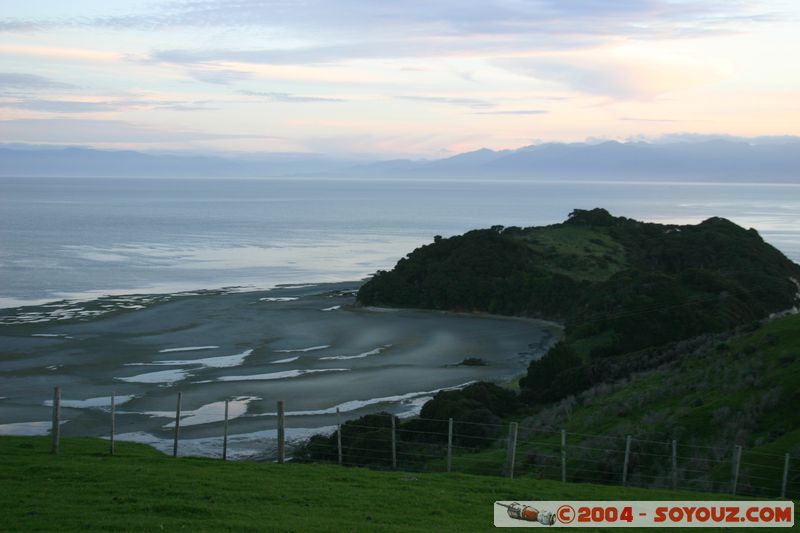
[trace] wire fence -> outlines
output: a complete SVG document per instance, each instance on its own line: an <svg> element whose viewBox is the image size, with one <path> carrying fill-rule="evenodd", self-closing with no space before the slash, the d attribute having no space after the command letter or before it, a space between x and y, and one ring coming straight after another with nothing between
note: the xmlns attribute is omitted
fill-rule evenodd
<svg viewBox="0 0 800 533"><path fill-rule="evenodd" d="M800 497L800 463L788 453L764 453L734 445L727 449L668 441L656 441L627 436L594 435L520 426L515 423L503 428L499 436L477 436L474 430L463 433L467 426L458 422L417 418L416 422L430 426L439 425L439 430L413 431L348 423L339 426L335 448L325 439L310 440L305 448L311 460L335 462L344 465L389 469L431 471L455 471L479 474L633 486L646 488L679 489L769 497ZM491 432L499 430L495 425L469 423ZM383 415L388 421L392 415Z"/></svg>
<svg viewBox="0 0 800 533"><path fill-rule="evenodd" d="M800 498L800 458L789 453L773 453L751 449L735 444L725 447L670 441L649 440L631 435L622 436L589 434L536 426L447 419L415 418L401 420L392 414L381 413L343 422L337 408L334 433L315 435L300 444L293 443L287 454L286 423L296 417L285 415L284 401L278 401L276 413L276 462L288 461L334 463L339 465L420 472L461 472L475 474L611 484L637 487L724 493L747 496ZM52 403L52 451L59 454L60 436L61 389L56 387ZM228 400L220 403L222 430L219 439L219 458L228 459ZM172 453L175 458L181 455L181 392L176 397ZM109 453L114 455L117 413L113 394L107 408Z"/></svg>

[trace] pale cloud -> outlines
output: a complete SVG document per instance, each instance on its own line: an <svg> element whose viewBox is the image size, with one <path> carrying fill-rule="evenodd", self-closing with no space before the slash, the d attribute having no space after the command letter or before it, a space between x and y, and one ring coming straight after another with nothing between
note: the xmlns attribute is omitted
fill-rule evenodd
<svg viewBox="0 0 800 533"><path fill-rule="evenodd" d="M318 136L309 136L303 139L300 148L305 151L321 153L334 153L354 157L374 156L380 154L394 158L411 158L441 150L441 148L449 143L449 139L434 133L397 133L371 132L369 133L341 133L336 135Z"/></svg>
<svg viewBox="0 0 800 533"><path fill-rule="evenodd" d="M113 102L101 102L83 101L31 99L27 100L4 102L0 103L0 107L14 107L14 108L55 113L96 113L114 111L120 110L120 104Z"/></svg>
<svg viewBox="0 0 800 533"><path fill-rule="evenodd" d="M152 61L187 65L226 62L275 65L320 64L336 62L344 60L378 58L396 56L401 43L356 43L344 45L314 46L308 47L238 50L214 49L187 50L183 49L158 50L149 55ZM416 56L415 52L407 50L400 54L404 57Z"/></svg>
<svg viewBox="0 0 800 533"><path fill-rule="evenodd" d="M539 79L558 82L571 90L622 99L649 99L664 93L703 85L720 79L721 75L714 66L684 61L671 61L652 56L639 57L619 48L603 48L597 50L524 58L499 59L495 61L496 65L514 72Z"/></svg>
<svg viewBox="0 0 800 533"><path fill-rule="evenodd" d="M186 71L190 76L199 81L207 83L223 85L229 85L236 82L252 78L252 73L243 70L220 68L191 68Z"/></svg>
<svg viewBox="0 0 800 533"><path fill-rule="evenodd" d="M75 87L69 84L57 81L41 76L32 74L15 72L2 72L0 75L0 91L38 90L69 89Z"/></svg>
<svg viewBox="0 0 800 533"><path fill-rule="evenodd" d="M150 61L182 65L209 64L227 62L268 65L327 65L360 60L454 58L486 58L523 53L531 49L550 50L557 44L551 41L532 42L527 38L521 42L517 37L483 38L476 36L441 35L424 35L411 38L377 38L373 39L359 38L343 43L288 47L245 49L226 49L214 48L192 49L164 49L152 51L146 59Z"/></svg>
<svg viewBox="0 0 800 533"><path fill-rule="evenodd" d="M23 44L7 44L0 43L0 55L21 56L37 57L55 60L77 61L88 62L117 62L124 59L124 55L119 53L100 50L68 47L64 48L51 46L47 46Z"/></svg>
<svg viewBox="0 0 800 533"><path fill-rule="evenodd" d="M744 25L773 20L780 15L785 2L776 3L712 0L689 2L678 0L616 0L610 3L591 0L497 0L480 2L409 0L401 2L376 2L372 0L307 0L301 3L281 0L192 0L163 2L124 14L97 16L80 12L79 5L71 16L53 18L9 17L0 20L0 31L25 31L64 27L91 27L150 31L168 28L268 27L285 28L304 32L315 31L327 38L355 34L400 34L405 36L470 34L487 35L545 34L575 39L578 34L584 39L605 35L679 34L738 30Z"/></svg>
<svg viewBox="0 0 800 533"><path fill-rule="evenodd" d="M50 118L46 119L28 119L0 120L0 142L63 143L138 143L181 142L231 138L271 138L267 136L240 134L212 133L145 124L141 124L118 120L104 120Z"/></svg>
<svg viewBox="0 0 800 533"><path fill-rule="evenodd" d="M222 108L218 107L200 104L184 103L168 103L166 104L161 104L156 106L157 109L185 112L208 111L217 111Z"/></svg>
<svg viewBox="0 0 800 533"><path fill-rule="evenodd" d="M158 109L186 111L213 110L217 108L208 105L208 101L193 102L189 101L149 100L144 98L134 99L93 99L73 100L29 98L21 98L16 94L14 99L0 102L0 107L20 109L49 113L62 114L107 113L117 113L129 110Z"/></svg>
<svg viewBox="0 0 800 533"><path fill-rule="evenodd" d="M267 65L236 63L223 63L216 66L225 69L229 69L248 73L254 78L260 78L276 80L283 80L294 83L311 83L329 85L334 84L362 86L369 85L402 84L407 83L407 78L397 75L394 80L384 73L373 68L346 66L334 67L330 66L322 67L299 65Z"/></svg>
<svg viewBox="0 0 800 533"><path fill-rule="evenodd" d="M6 20L0 20L0 32L19 32L24 31L28 32L33 31L37 31L40 29L34 22L24 20L4 19Z"/></svg>
<svg viewBox="0 0 800 533"><path fill-rule="evenodd" d="M473 98L457 97L410 95L406 95L404 96L396 96L397 99L429 103L451 105L476 109L490 108L495 107L495 103L486 100Z"/></svg>
<svg viewBox="0 0 800 533"><path fill-rule="evenodd" d="M692 143L718 141L723 141L738 142L753 145L766 145L800 143L800 136L787 135L773 136L763 136L747 137L725 134L702 134L685 132L687 133L670 133L657 136L644 136L634 139L655 143Z"/></svg>
<svg viewBox="0 0 800 533"><path fill-rule="evenodd" d="M535 109L520 109L516 110L500 110L486 111L476 112L473 114L486 115L541 115L549 113L549 110Z"/></svg>
<svg viewBox="0 0 800 533"><path fill-rule="evenodd" d="M678 119L670 118L662 118L640 117L621 117L618 119L622 121L643 122L664 123L668 123L686 121L687 119L682 120Z"/></svg>
<svg viewBox="0 0 800 533"><path fill-rule="evenodd" d="M265 99L269 101L285 103L303 103L326 102L341 102L345 100L341 98L296 95L287 93L275 92L266 92L247 90L242 90L238 93L247 96L257 97L261 99Z"/></svg>

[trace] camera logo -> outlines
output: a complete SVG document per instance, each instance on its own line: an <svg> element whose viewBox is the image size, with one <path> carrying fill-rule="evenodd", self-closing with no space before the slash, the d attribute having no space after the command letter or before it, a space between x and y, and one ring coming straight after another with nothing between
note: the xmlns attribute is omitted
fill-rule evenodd
<svg viewBox="0 0 800 533"><path fill-rule="evenodd" d="M543 525L552 526L556 520L555 514L549 511L537 509L533 507L514 502L510 504L505 504L500 502L496 502L497 505L506 508L507 513L510 518L523 521L532 522L537 522Z"/></svg>

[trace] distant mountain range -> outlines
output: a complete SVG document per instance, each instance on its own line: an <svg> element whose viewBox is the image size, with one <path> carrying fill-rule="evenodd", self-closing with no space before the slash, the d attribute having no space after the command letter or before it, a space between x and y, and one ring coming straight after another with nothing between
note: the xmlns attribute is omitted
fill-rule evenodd
<svg viewBox="0 0 800 533"><path fill-rule="evenodd" d="M656 143L636 142L571 143L551 143L498 151L483 149L433 161L404 159L363 163L354 160L311 154L267 154L244 158L211 156L151 154L133 151L110 151L88 148L0 147L0 176L111 177L326 177L455 179L459 178L570 179L800 182L800 141L794 140L778 143L751 144L743 141L722 139L691 142Z"/></svg>
<svg viewBox="0 0 800 533"><path fill-rule="evenodd" d="M757 144L728 140L714 140L701 142L655 143L634 142L622 143L613 141L596 144L578 143L574 144L552 143L499 151L483 149L435 161L415 163L405 160L383 162L347 170L369 174L424 177L574 179L603 179L642 180L657 179L691 181L735 181L800 182L800 141L775 144Z"/></svg>
<svg viewBox="0 0 800 533"><path fill-rule="evenodd" d="M358 164L352 160L341 160L313 154L267 154L250 158L240 158L212 156L153 154L134 151L115 151L78 147L56 148L0 147L0 177L175 177L179 178L194 177L245 177L263 177L313 175L322 175L343 170Z"/></svg>

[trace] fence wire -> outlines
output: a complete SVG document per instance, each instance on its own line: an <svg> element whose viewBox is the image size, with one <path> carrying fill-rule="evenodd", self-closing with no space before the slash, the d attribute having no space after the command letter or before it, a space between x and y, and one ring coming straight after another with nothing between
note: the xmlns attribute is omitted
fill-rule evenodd
<svg viewBox="0 0 800 533"><path fill-rule="evenodd" d="M294 418L284 415L283 402L279 402L278 412L267 415L277 417L278 461L288 460L332 463L344 466L419 472L462 472L495 476L522 477L655 488L686 489L709 492L726 492L748 496L800 498L800 460L789 454L747 449L738 446L724 447L615 435L591 434L538 426L416 417L404 420L385 413L336 425L333 434L315 436L300 443L292 442L287 451L285 439L286 421ZM117 435L124 434L142 414L109 409L100 406ZM180 456L180 416L176 416L163 430L174 433L173 455ZM60 428L58 394L53 399L53 428ZM221 458L225 458L228 442L227 417L224 436L219 438ZM59 431L52 431L54 453L58 452ZM222 417L211 422L223 422Z"/></svg>

